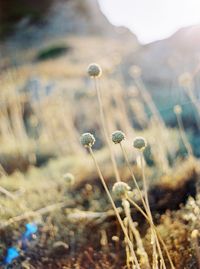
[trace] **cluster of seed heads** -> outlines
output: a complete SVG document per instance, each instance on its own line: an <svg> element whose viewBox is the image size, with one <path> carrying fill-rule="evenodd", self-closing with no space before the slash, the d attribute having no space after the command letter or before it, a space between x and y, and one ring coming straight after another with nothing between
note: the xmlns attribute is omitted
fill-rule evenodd
<svg viewBox="0 0 200 269"><path fill-rule="evenodd" d="M89 65L87 71L89 76L94 78L95 77L100 77L102 73L102 69L101 68L98 64L94 63L93 63Z"/></svg>
<svg viewBox="0 0 200 269"><path fill-rule="evenodd" d="M112 133L112 141L116 144L121 143L123 139L124 141L125 137L125 134L121 131L118 130Z"/></svg>
<svg viewBox="0 0 200 269"><path fill-rule="evenodd" d="M87 148L88 147L92 147L94 145L95 141L96 141L94 136L90 133L85 133L81 135L80 141L83 146Z"/></svg>
<svg viewBox="0 0 200 269"><path fill-rule="evenodd" d="M83 146L87 148L88 147L92 147L96 141L94 135L88 132L81 135L80 141ZM133 147L141 151L143 151L147 146L147 142L145 138L141 137L136 137L133 142ZM125 134L121 131L116 131L112 133L112 141L116 144L121 143L125 138Z"/></svg>
<svg viewBox="0 0 200 269"><path fill-rule="evenodd" d="M122 198L126 196L127 192L131 189L129 185L127 183L120 181L121 182L116 182L113 186L112 190L116 197Z"/></svg>

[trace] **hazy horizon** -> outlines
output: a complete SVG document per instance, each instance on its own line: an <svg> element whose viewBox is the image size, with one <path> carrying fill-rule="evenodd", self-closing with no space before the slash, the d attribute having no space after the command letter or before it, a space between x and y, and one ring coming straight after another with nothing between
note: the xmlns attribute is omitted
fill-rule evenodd
<svg viewBox="0 0 200 269"><path fill-rule="evenodd" d="M200 8L200 1L196 0L168 0L167 2L162 0L154 0L150 1L146 0L98 0L102 11L111 23L118 26L125 26L131 30L137 37L140 42L146 44L158 40L164 39L170 36L178 30L184 27L200 24L200 16L199 12Z"/></svg>

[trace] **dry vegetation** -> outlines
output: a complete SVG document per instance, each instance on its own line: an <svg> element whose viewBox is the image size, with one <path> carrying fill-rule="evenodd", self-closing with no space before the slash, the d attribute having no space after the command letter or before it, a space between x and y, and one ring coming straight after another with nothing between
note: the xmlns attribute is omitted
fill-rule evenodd
<svg viewBox="0 0 200 269"><path fill-rule="evenodd" d="M21 58L21 54L3 58L0 65L4 68L0 76L1 89L0 96L0 165L0 257L2 262L9 247L16 247L21 255L9 265L2 265L3 268L73 268L79 269L118 268L161 268L174 268L179 269L200 268L199 235L193 231L199 231L199 160L193 155L187 133L184 128L180 109L175 109L178 121L177 127L173 129L166 125L141 78L141 70L135 66L130 69L121 64L122 58L128 54L129 48L118 42L94 38L81 39L70 38L58 42L70 48L68 52L60 57L43 61L37 61L38 50L30 50ZM112 143L110 148L115 158L119 174L119 178L131 186L131 197L150 218L152 213L153 224L149 225L148 221L133 205L129 208L134 231L139 237L130 232L134 250L141 267L135 267L130 251L131 247L124 238L118 221L102 186L90 156L80 143L80 134L91 131L95 136L94 154L110 191L114 185L116 175L112 167L107 139L103 131L93 79L88 78L86 73L87 65L91 60L99 61L103 70L103 74L99 81L106 123L106 132L111 143L111 134L117 130L121 130L127 135L123 145L140 188L142 188L142 179L140 154L132 148L133 137L142 136L147 139L148 145L144 150L145 172L149 188L150 213L143 203L134 184L120 148ZM147 267L142 258L145 252L151 266L153 253L151 241L154 229L154 225L165 243L175 267L171 266L163 246L161 248L166 265ZM38 231L23 249L22 238L27 223L37 223ZM192 76L184 76L179 83L189 92L189 96L199 113L199 104L192 92ZM121 218L127 217L120 199L112 195ZM130 75L130 85L127 90L122 71L125 67ZM69 184L63 174L72 173L75 178L74 184ZM145 250L142 256L137 247L140 239ZM17 61L18 67L12 67L12 58ZM91 48L86 55L84 51L87 46Z"/></svg>

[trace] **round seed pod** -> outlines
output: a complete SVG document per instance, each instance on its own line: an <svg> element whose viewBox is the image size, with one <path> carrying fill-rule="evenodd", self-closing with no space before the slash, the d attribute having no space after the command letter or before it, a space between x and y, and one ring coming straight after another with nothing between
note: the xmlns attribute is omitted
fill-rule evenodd
<svg viewBox="0 0 200 269"><path fill-rule="evenodd" d="M147 143L145 138L141 137L136 137L133 142L133 144L134 148L135 148L142 151L143 150L147 147Z"/></svg>
<svg viewBox="0 0 200 269"><path fill-rule="evenodd" d="M74 175L70 173L67 173L63 175L63 177L65 181L67 184L68 185L73 185L75 181L75 179Z"/></svg>
<svg viewBox="0 0 200 269"><path fill-rule="evenodd" d="M80 140L81 144L85 147L92 147L94 145L95 141L95 137L90 133L84 133L83 135L82 133Z"/></svg>
<svg viewBox="0 0 200 269"><path fill-rule="evenodd" d="M98 64L94 63L93 63L89 65L87 71L87 72L89 76L94 78L95 77L100 77L102 73L102 69L101 68Z"/></svg>
<svg viewBox="0 0 200 269"><path fill-rule="evenodd" d="M173 111L174 109L174 113L177 114L181 114L182 113L182 109L180 105L175 105Z"/></svg>
<svg viewBox="0 0 200 269"><path fill-rule="evenodd" d="M120 143L121 141L125 139L125 134L121 131L118 130L112 133L112 141L116 144Z"/></svg>
<svg viewBox="0 0 200 269"><path fill-rule="evenodd" d="M120 181L121 182L116 182L113 186L112 190L115 195L120 198L123 198L130 189L130 187L127 183Z"/></svg>

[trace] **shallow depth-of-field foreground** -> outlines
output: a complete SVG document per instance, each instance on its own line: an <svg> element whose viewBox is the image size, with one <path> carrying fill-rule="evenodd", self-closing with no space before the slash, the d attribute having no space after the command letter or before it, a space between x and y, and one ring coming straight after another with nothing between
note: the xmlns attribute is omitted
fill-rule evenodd
<svg viewBox="0 0 200 269"><path fill-rule="evenodd" d="M158 269L189 269L200 268L199 234L200 228L200 194L199 181L200 171L198 138L200 127L200 105L195 94L195 82L192 74L184 73L177 78L179 89L187 102L174 102L173 95L166 98L167 105L162 109L152 96L142 78L142 69L134 65L121 65L123 57L128 57L129 48L124 49L123 43L90 37L86 40L74 38L62 40L64 54L57 58L48 59L48 51L38 52L30 49L22 58L26 63L20 61L20 51L18 56L18 66L14 67L6 55L1 62L8 67L0 74L1 89L0 94L0 264L3 268L38 268L99 269L103 268ZM185 116L187 110L193 111L190 116L192 128L184 128L189 125ZM90 54L84 54L85 46L91 46ZM124 72L128 78L128 85L124 80ZM173 116L171 122L167 118L168 113ZM91 59L98 62L90 64Z"/></svg>

